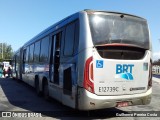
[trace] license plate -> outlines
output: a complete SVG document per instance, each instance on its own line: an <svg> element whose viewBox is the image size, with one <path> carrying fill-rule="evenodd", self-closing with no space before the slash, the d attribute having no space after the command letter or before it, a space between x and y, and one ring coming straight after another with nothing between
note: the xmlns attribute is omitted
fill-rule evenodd
<svg viewBox="0 0 160 120"><path fill-rule="evenodd" d="M118 104L117 102L117 107L125 107L129 105L128 102L119 102Z"/></svg>

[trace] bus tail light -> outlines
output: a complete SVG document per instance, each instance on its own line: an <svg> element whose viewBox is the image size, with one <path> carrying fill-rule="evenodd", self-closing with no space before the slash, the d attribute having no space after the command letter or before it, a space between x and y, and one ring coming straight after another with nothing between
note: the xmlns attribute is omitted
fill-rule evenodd
<svg viewBox="0 0 160 120"><path fill-rule="evenodd" d="M152 87L152 60L150 63L149 72L148 85L148 89Z"/></svg>
<svg viewBox="0 0 160 120"><path fill-rule="evenodd" d="M89 73L90 77L89 77L92 82L94 80L93 71L93 63L92 61L89 67Z"/></svg>
<svg viewBox="0 0 160 120"><path fill-rule="evenodd" d="M89 57L91 58L88 58L85 64L84 75L84 88L89 91L89 92L94 93L94 83L93 78L94 80L93 69L93 57Z"/></svg>

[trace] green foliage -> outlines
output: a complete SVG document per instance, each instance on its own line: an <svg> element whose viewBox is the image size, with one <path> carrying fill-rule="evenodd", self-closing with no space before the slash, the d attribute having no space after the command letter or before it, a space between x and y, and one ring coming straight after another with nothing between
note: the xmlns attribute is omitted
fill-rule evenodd
<svg viewBox="0 0 160 120"><path fill-rule="evenodd" d="M0 62L6 60L10 60L12 57L13 53L12 50L13 52L11 45L9 45L6 43L0 43Z"/></svg>

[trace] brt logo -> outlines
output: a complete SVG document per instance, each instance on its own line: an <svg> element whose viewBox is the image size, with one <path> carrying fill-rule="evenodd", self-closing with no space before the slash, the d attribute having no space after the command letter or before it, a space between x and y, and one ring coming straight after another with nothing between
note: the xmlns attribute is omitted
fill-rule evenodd
<svg viewBox="0 0 160 120"><path fill-rule="evenodd" d="M134 65L132 64L117 64L116 67L116 73L115 78L122 78L128 80L133 80L132 70L133 70Z"/></svg>

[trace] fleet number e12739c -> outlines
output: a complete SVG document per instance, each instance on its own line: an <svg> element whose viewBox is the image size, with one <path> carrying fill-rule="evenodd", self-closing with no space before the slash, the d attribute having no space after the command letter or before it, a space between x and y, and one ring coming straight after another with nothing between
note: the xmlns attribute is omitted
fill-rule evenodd
<svg viewBox="0 0 160 120"><path fill-rule="evenodd" d="M99 87L99 92L118 92L119 91L119 87Z"/></svg>

